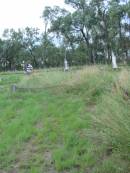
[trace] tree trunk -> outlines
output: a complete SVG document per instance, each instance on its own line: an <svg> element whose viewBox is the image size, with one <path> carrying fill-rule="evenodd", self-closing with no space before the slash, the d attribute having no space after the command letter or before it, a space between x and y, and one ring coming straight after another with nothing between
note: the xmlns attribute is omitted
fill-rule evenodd
<svg viewBox="0 0 130 173"><path fill-rule="evenodd" d="M85 41L87 46L88 51L88 55L90 59L90 61L93 65L95 62L95 60L93 56L93 52L91 44L89 42L88 37L88 33L87 33L85 34L83 30L84 29L80 29L80 30ZM87 36L85 35L87 34Z"/></svg>

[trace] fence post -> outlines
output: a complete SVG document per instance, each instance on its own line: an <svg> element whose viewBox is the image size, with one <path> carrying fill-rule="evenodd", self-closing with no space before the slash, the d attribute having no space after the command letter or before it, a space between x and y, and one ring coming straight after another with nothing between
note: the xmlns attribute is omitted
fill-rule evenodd
<svg viewBox="0 0 130 173"><path fill-rule="evenodd" d="M11 87L11 91L14 92L16 92L16 84L13 84Z"/></svg>

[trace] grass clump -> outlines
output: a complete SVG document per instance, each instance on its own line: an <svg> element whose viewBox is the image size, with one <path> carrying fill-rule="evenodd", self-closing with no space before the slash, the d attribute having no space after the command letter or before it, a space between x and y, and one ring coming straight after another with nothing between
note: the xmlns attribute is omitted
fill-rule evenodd
<svg viewBox="0 0 130 173"><path fill-rule="evenodd" d="M100 102L97 103L95 111L93 115L92 116L92 123L93 125L92 130L89 135L93 142L98 140L98 142L94 144L97 145L100 140L100 144L104 146L105 160L103 155L102 166L98 167L96 172L120 172L118 173L123 172L122 173L130 171L129 163L130 157L129 158L130 141L130 137L129 139L130 133L130 110L129 106L130 102L129 98L130 81L129 72L125 70L120 72L114 81L114 82L111 88L111 91L103 94L101 100L100 98Z"/></svg>

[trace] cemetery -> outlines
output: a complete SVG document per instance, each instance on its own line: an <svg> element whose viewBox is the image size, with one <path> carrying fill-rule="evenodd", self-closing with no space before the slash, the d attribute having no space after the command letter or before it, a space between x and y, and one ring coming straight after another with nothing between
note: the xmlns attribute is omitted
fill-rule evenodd
<svg viewBox="0 0 130 173"><path fill-rule="evenodd" d="M17 1L13 0L11 1L1 1L0 12L0 21L2 34L0 36L0 173L130 173L130 0L59 0L55 1L51 0L46 1L38 0L31 1L27 0Z"/></svg>

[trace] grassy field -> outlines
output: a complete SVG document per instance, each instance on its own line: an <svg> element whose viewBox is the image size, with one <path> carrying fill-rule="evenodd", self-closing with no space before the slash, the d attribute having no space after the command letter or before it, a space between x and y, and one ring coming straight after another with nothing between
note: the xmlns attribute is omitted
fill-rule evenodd
<svg viewBox="0 0 130 173"><path fill-rule="evenodd" d="M21 74L10 73L8 74L0 74L0 173L130 173L130 87L130 73L129 69L122 69L118 71L113 71L107 67L99 68L101 67L92 66L94 67L85 67L79 70L73 70L69 72L64 72L59 70L41 71L35 71L32 75L28 76ZM16 84L18 88L15 93L10 90L12 84Z"/></svg>

